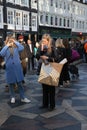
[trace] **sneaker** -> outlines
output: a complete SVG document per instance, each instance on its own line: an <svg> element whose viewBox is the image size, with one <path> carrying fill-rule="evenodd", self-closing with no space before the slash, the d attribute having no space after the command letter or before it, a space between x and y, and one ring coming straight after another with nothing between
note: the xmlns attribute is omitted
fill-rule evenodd
<svg viewBox="0 0 87 130"><path fill-rule="evenodd" d="M11 103L15 103L15 98L11 98Z"/></svg>
<svg viewBox="0 0 87 130"><path fill-rule="evenodd" d="M59 85L60 88L63 88L63 85Z"/></svg>
<svg viewBox="0 0 87 130"><path fill-rule="evenodd" d="M28 99L26 98L22 99L21 98L21 102L28 103L32 102Z"/></svg>

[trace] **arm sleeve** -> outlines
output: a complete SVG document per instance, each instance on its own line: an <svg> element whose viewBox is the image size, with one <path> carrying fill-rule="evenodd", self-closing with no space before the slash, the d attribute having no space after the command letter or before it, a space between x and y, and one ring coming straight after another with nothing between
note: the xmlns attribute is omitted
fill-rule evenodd
<svg viewBox="0 0 87 130"><path fill-rule="evenodd" d="M17 44L18 50L19 51L20 51L24 50L24 46L17 41L15 41L16 46Z"/></svg>

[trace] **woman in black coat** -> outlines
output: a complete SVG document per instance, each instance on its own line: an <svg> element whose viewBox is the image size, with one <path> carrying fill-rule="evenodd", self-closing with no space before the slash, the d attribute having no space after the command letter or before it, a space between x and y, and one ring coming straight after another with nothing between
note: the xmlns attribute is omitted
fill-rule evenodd
<svg viewBox="0 0 87 130"><path fill-rule="evenodd" d="M42 37L40 47L38 49L37 55L36 56L38 60L40 60L46 64L49 62L52 62L55 56L54 55L54 51L52 45L52 39L49 34L44 34ZM46 108L48 108L50 111L54 109L55 107L55 86L51 86L44 84L42 84L43 96L43 100L41 108L40 106L41 109Z"/></svg>

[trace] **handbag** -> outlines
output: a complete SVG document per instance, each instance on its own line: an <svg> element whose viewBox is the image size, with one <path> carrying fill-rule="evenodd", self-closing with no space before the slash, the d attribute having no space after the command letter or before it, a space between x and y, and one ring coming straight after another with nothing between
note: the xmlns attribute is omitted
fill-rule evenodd
<svg viewBox="0 0 87 130"><path fill-rule="evenodd" d="M63 64L59 64L54 62L51 62L47 65L46 66L43 62L42 64L40 74L38 80L39 83L46 84L52 86L58 86L60 74L63 66Z"/></svg>
<svg viewBox="0 0 87 130"><path fill-rule="evenodd" d="M49 64L45 65L43 62L42 64L39 77L38 78L38 82L42 84L46 84L50 86L58 86L60 76L63 66L67 61L68 60L63 59L65 60L63 60L59 63L53 62L49 62Z"/></svg>
<svg viewBox="0 0 87 130"><path fill-rule="evenodd" d="M71 61L75 61L79 59L80 57L80 55L77 50L73 49L72 48L72 52Z"/></svg>

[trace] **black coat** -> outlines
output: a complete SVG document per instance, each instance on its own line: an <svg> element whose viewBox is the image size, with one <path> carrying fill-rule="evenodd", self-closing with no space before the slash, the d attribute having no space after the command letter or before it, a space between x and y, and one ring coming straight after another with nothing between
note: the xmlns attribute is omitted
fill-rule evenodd
<svg viewBox="0 0 87 130"><path fill-rule="evenodd" d="M30 47L27 43L27 52L28 58L32 58L34 55L34 45L32 44L31 43L32 51L31 53Z"/></svg>

